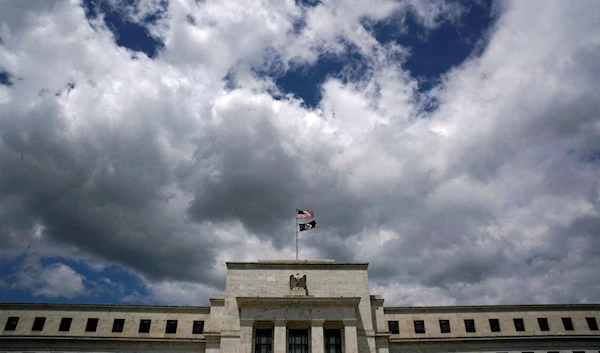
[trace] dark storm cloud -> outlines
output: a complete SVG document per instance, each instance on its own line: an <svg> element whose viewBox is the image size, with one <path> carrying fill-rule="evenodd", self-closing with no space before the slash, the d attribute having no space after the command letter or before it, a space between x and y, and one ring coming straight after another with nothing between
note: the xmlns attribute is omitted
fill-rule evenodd
<svg viewBox="0 0 600 353"><path fill-rule="evenodd" d="M26 111L5 110L0 117L1 140L0 169L4 171L0 179L0 191L4 205L9 211L0 226L3 243L16 245L24 241L37 223L44 226L43 236L66 246L72 245L98 258L119 263L142 273L152 279L168 278L194 280L215 283L208 272L195 270L202 267L209 267L213 260L212 246L201 237L199 242L194 241L192 232L164 213L163 207L169 201L159 190L171 181L165 157L155 142L157 132L150 126L142 127L133 133L123 130L113 131L106 127L98 127L93 134L72 138L66 133L68 123L61 110L50 97ZM201 248L203 256L196 256ZM190 247L191 240L197 243ZM10 119L17 115L21 119Z"/></svg>

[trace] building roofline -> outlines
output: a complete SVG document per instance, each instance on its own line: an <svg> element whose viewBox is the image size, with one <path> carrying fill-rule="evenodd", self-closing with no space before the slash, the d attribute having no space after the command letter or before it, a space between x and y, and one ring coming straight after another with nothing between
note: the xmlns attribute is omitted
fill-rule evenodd
<svg viewBox="0 0 600 353"><path fill-rule="evenodd" d="M333 269L356 270L368 270L368 263L338 263L333 260L325 259L327 260L260 260L256 262L226 262L227 269L267 269L265 268L274 269L325 269L329 270Z"/></svg>
<svg viewBox="0 0 600 353"><path fill-rule="evenodd" d="M600 304L520 304L518 305L486 305L464 306L422 306L400 307L384 307L384 313L389 314L393 313L400 314L429 313L473 312L507 312L530 311L575 311L600 310Z"/></svg>
<svg viewBox="0 0 600 353"><path fill-rule="evenodd" d="M198 313L210 314L210 306L175 306L153 305L136 305L114 304L80 304L58 303L14 303L2 302L0 305L0 310L50 310L81 311L104 311L129 312L142 310L148 312Z"/></svg>

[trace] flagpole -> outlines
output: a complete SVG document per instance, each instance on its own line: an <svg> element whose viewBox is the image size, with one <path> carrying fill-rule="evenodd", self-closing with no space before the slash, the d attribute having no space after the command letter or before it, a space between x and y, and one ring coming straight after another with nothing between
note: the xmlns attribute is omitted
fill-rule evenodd
<svg viewBox="0 0 600 353"><path fill-rule="evenodd" d="M298 223L297 219L298 215L298 210L296 207L295 224L296 234L295 232L296 240L296 260L298 260Z"/></svg>

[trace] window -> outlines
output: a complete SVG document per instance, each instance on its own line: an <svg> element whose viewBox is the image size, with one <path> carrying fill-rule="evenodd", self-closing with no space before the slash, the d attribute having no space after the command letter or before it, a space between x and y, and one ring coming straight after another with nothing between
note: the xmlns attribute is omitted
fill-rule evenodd
<svg viewBox="0 0 600 353"><path fill-rule="evenodd" d="M16 329L19 319L19 317L9 317L6 323L4 331L13 331Z"/></svg>
<svg viewBox="0 0 600 353"><path fill-rule="evenodd" d="M473 319L468 319L464 320L466 332L476 332L475 323Z"/></svg>
<svg viewBox="0 0 600 353"><path fill-rule="evenodd" d="M341 331L338 329L324 329L325 343L325 353L342 353L341 335Z"/></svg>
<svg viewBox="0 0 600 353"><path fill-rule="evenodd" d="M255 334L255 348L254 353L272 353L272 329L256 329Z"/></svg>
<svg viewBox="0 0 600 353"><path fill-rule="evenodd" d="M72 322L72 318L62 318L59 327L59 331L69 331Z"/></svg>
<svg viewBox="0 0 600 353"><path fill-rule="evenodd" d="M112 332L123 332L125 319L114 319L113 325Z"/></svg>
<svg viewBox="0 0 600 353"><path fill-rule="evenodd" d="M414 321L415 333L425 333L424 321L422 320L416 320Z"/></svg>
<svg viewBox="0 0 600 353"><path fill-rule="evenodd" d="M44 317L36 317L34 320L33 326L32 327L32 331L41 331L43 330L46 318Z"/></svg>
<svg viewBox="0 0 600 353"><path fill-rule="evenodd" d="M441 333L450 333L450 327L449 320L439 320L440 328Z"/></svg>
<svg viewBox="0 0 600 353"><path fill-rule="evenodd" d="M88 332L96 332L97 327L99 319L97 318L88 318L85 331Z"/></svg>
<svg viewBox="0 0 600 353"><path fill-rule="evenodd" d="M141 320L140 322L139 329L139 333L148 333L150 332L151 320Z"/></svg>
<svg viewBox="0 0 600 353"><path fill-rule="evenodd" d="M501 331L499 321L499 319L489 319L489 321L491 332L499 332Z"/></svg>
<svg viewBox="0 0 600 353"><path fill-rule="evenodd" d="M548 319L546 318L538 318L538 323L541 331L549 331Z"/></svg>
<svg viewBox="0 0 600 353"><path fill-rule="evenodd" d="M288 353L308 353L309 349L308 338L308 331L301 329L289 329L289 335L288 339L289 347Z"/></svg>
<svg viewBox="0 0 600 353"><path fill-rule="evenodd" d="M389 331L393 334L399 334L399 326L398 321L388 321L388 323Z"/></svg>
<svg viewBox="0 0 600 353"><path fill-rule="evenodd" d="M588 326L590 330L598 330L598 327L597 322L595 317L586 317L586 319Z"/></svg>
<svg viewBox="0 0 600 353"><path fill-rule="evenodd" d="M558 351L549 351L546 353L561 353Z"/></svg>
<svg viewBox="0 0 600 353"><path fill-rule="evenodd" d="M574 330L573 324L572 323L572 319L570 318L562 318L562 320L565 330Z"/></svg>
<svg viewBox="0 0 600 353"><path fill-rule="evenodd" d="M194 321L193 326L193 334L201 334L203 333L204 325L204 321Z"/></svg>
<svg viewBox="0 0 600 353"><path fill-rule="evenodd" d="M525 331L523 319L521 318L514 318L513 320L516 332L517 331Z"/></svg>
<svg viewBox="0 0 600 353"><path fill-rule="evenodd" d="M585 351L573 351L573 353L585 353Z"/></svg>
<svg viewBox="0 0 600 353"><path fill-rule="evenodd" d="M166 329L165 333L176 333L178 321L176 320L167 320Z"/></svg>

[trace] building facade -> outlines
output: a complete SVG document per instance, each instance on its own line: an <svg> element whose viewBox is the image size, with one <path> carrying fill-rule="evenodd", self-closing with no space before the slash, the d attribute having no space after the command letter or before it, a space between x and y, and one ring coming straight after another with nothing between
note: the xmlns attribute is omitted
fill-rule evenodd
<svg viewBox="0 0 600 353"><path fill-rule="evenodd" d="M125 352L288 353L385 353L408 352L538 352L600 353L600 304L415 307L384 307L384 299L369 292L367 263L337 263L332 260L284 261L227 262L227 278L225 294L212 296L208 307L2 303L0 309L0 352L46 352L53 351L76 352Z"/></svg>

